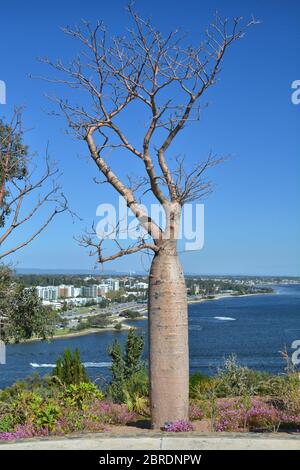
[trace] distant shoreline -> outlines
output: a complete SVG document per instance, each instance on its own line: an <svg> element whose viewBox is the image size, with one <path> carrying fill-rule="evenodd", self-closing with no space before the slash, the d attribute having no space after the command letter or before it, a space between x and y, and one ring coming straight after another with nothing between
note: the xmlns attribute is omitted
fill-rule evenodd
<svg viewBox="0 0 300 470"><path fill-rule="evenodd" d="M231 294L218 294L213 297L214 298L210 298L194 299L188 300L188 304L194 304L209 301L221 300L227 298L237 298L254 296L263 295L276 295L276 291L272 291L274 292L267 292L243 294L237 294L239 295Z"/></svg>
<svg viewBox="0 0 300 470"><path fill-rule="evenodd" d="M50 338L44 340L41 338L31 338L24 341L22 343L38 342L42 341L49 342L60 339L76 337L84 336L86 335L105 332L110 331L116 332L116 333L131 329L135 329L135 326L129 326L123 323L122 324L122 329L116 331L115 326L111 325L101 328L87 328L83 330L70 332L64 334L58 335L54 335ZM125 320L145 320L149 317L143 315L135 319L117 317L114 319L117 324ZM11 344L16 344L15 342Z"/></svg>
<svg viewBox="0 0 300 470"><path fill-rule="evenodd" d="M27 343L45 341L50 342L56 340L67 338L79 337L84 336L91 334L96 334L110 331L119 332L125 331L136 327L127 325L122 322L122 330L116 330L114 326L110 325L106 327L100 328L88 328L83 330L71 332L59 335L54 335L50 338L44 340L41 338L31 338L24 341L22 343ZM227 298L236 298L252 296L265 295L274 295L277 293L275 292L256 293L250 294L241 294L237 295L227 294L217 294L212 298L192 299L188 300L188 305L194 304L198 304L209 301L214 301L221 300ZM114 317L114 322L119 323L127 320L131 321L138 320L147 320L148 316L144 315L133 319L121 317Z"/></svg>

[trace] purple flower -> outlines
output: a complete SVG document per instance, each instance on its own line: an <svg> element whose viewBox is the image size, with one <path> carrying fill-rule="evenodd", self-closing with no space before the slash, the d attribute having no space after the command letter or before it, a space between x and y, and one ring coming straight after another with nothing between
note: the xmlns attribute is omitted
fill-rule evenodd
<svg viewBox="0 0 300 470"><path fill-rule="evenodd" d="M204 414L200 408L195 404L191 404L189 407L189 419L192 421L196 420L200 420L203 418Z"/></svg>
<svg viewBox="0 0 300 470"><path fill-rule="evenodd" d="M111 424L115 424L124 425L131 421L135 420L137 416L136 413L129 411L127 406L124 404L117 404L110 402L100 402L99 400L95 400L93 404L90 406L86 412L90 414L99 418L102 423Z"/></svg>
<svg viewBox="0 0 300 470"><path fill-rule="evenodd" d="M228 399L220 401L218 404L216 423L216 431L233 431L264 429L273 429L279 426L282 420L280 411L272 405L260 400L252 398L248 406L243 403L241 399Z"/></svg>
<svg viewBox="0 0 300 470"><path fill-rule="evenodd" d="M38 429L34 428L32 424L27 424L23 425L19 425L14 432L8 432L0 433L0 440L8 441L27 438L30 438L38 436L46 436L50 433L49 432L46 428L42 428Z"/></svg>
<svg viewBox="0 0 300 470"><path fill-rule="evenodd" d="M193 431L194 429L192 425L188 422L184 420L181 420L170 423L166 423L164 427L163 428L164 431L171 432L184 432Z"/></svg>

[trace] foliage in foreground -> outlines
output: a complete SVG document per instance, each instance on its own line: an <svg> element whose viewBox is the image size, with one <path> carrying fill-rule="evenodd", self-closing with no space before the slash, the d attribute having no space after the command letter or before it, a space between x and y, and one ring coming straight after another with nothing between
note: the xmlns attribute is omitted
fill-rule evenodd
<svg viewBox="0 0 300 470"><path fill-rule="evenodd" d="M235 355L225 359L223 366L215 376L207 376L198 372L190 376L190 398L196 400L242 396L279 397L283 398L294 394L294 400L296 400L300 385L298 380L296 371L292 371L287 374L277 375L273 375L266 372L260 372L238 364ZM300 397L297 406L300 413Z"/></svg>
<svg viewBox="0 0 300 470"><path fill-rule="evenodd" d="M297 372L295 370L283 375L274 375L249 369L238 364L235 357L230 357L225 360L224 365L215 376L209 377L198 373L191 376L190 381L190 395L193 405L193 414L199 406L205 417L210 420L211 429L215 431L275 431L281 428L287 428L300 429L300 385Z"/></svg>
<svg viewBox="0 0 300 470"><path fill-rule="evenodd" d="M10 440L28 437L65 434L86 431L105 431L109 425L123 425L136 419L136 414L128 409L125 404L117 404L107 401L102 393L95 384L85 382L68 385L58 384L54 377L19 382L13 386L3 390L0 394L0 440Z"/></svg>
<svg viewBox="0 0 300 470"><path fill-rule="evenodd" d="M60 382L66 385L78 385L85 382L90 382L85 368L81 361L79 351L76 347L73 354L68 347L64 351L63 358L59 357L56 362L56 366L53 371L53 376L57 378Z"/></svg>
<svg viewBox="0 0 300 470"><path fill-rule="evenodd" d="M80 359L79 352L66 350L63 359L59 359L53 374L42 378L37 374L23 381L17 382L12 386L0 391L0 440L9 440L41 436L68 434L76 432L101 432L108 431L110 426L124 425L149 416L147 372L141 357L143 346L143 338L130 331L123 351L119 342L115 342L111 349L112 363L112 381L106 391L100 390L97 385L89 381ZM239 365L233 357L225 360L224 367L212 378L199 373L192 375L190 381L191 398L189 412L190 422L206 421L212 431L222 432L227 431L236 432L255 431L300 430L300 386L296 371L279 376L253 371ZM194 424L184 421L167 422L163 429L168 432L187 432L194 429ZM117 403L112 395L116 390L118 385L123 393L117 395Z"/></svg>
<svg viewBox="0 0 300 470"><path fill-rule="evenodd" d="M171 423L166 423L166 424L163 429L164 431L169 432L186 432L193 431L194 429L192 425L188 422L183 420L179 420Z"/></svg>
<svg viewBox="0 0 300 470"><path fill-rule="evenodd" d="M116 339L112 346L109 348L108 352L112 360L112 364L111 368L112 378L108 391L108 394L114 402L120 403L125 402L129 408L143 414L147 411L148 399L148 373L142 360L142 356L144 345L144 341L143 336L138 336L132 328L128 333L123 352L120 342Z"/></svg>
<svg viewBox="0 0 300 470"><path fill-rule="evenodd" d="M30 289L17 282L13 279L11 270L4 265L0 265L0 296L1 300L0 311L1 324L0 331L0 340L7 342L17 342L35 337L45 339L52 336L55 330L55 326L57 318L57 314L50 308L43 306L34 288Z"/></svg>

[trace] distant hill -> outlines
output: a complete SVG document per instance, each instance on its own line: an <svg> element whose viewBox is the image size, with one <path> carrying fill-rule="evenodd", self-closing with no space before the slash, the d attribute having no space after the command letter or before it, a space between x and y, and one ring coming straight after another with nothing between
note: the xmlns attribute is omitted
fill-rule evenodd
<svg viewBox="0 0 300 470"><path fill-rule="evenodd" d="M27 268L16 268L15 270L16 274L22 275L31 274L36 274L41 275L48 274L52 275L59 274L66 274L70 275L74 274L91 275L124 275L130 273L127 271L119 271L106 269L104 270L95 269L97 270L87 269L49 269ZM147 273L140 271L131 271L131 275L144 275Z"/></svg>
<svg viewBox="0 0 300 470"><path fill-rule="evenodd" d="M16 275L28 275L32 274L41 275L70 275L105 276L116 276L120 275L145 276L149 274L147 271L137 271L131 270L125 271L121 271L105 269L64 269L54 269L22 268L15 268ZM230 274L213 274L186 272L185 275L187 277L220 279L224 278L231 279L257 279L270 282L279 283L281 280L286 282L288 281L300 283L300 276L283 276L261 275L256 275L252 274L247 275L237 274L236 275Z"/></svg>

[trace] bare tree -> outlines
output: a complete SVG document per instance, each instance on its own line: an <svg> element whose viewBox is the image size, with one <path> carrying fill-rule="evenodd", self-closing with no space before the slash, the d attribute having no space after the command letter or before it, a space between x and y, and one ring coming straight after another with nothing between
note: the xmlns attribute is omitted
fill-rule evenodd
<svg viewBox="0 0 300 470"><path fill-rule="evenodd" d="M84 47L74 60L66 65L60 60L53 62L47 58L42 60L61 74L52 76L46 80L70 87L81 104L75 104L65 99L53 98L66 118L70 129L87 144L90 156L108 183L122 196L146 233L133 245L121 247L117 240L117 252L105 256L103 252L103 240L98 241L92 232L82 238L82 243L92 248L100 264L133 253L145 250L154 254L149 277L149 336L152 427L159 428L167 422L188 418L188 385L189 379L187 307L186 289L183 272L177 253L176 236L184 203L191 200L200 199L211 192L211 183L206 177L206 171L221 161L211 155L193 168L188 168L183 159L172 161L167 154L176 137L190 121L199 121L203 94L216 82L225 53L233 43L242 38L246 29L257 22L253 19L245 25L240 17L231 21L221 19L217 13L207 30L203 41L197 46L186 45L186 36L175 30L165 37L148 21L141 19L130 3L128 10L133 26L122 37L109 37L103 23L99 22L93 27L85 21L81 27L62 29L66 35L78 41ZM125 127L119 128L119 117L128 110L133 102L142 105L141 111L149 121L139 145L135 145L129 140ZM124 159L124 150L144 167L144 176L128 182L120 177L108 162L108 154L112 151L119 152ZM144 194L150 190L166 214L166 227L160 227L148 214L140 203L140 188Z"/></svg>
<svg viewBox="0 0 300 470"><path fill-rule="evenodd" d="M56 215L67 210L67 202L57 181L58 169L51 164L47 154L45 158L45 167L42 172L33 163L34 158L30 157L28 148L23 142L22 113L20 109L15 111L11 120L8 124L0 119L0 260L28 245L49 225ZM45 205L49 205L49 209L44 221L36 224L36 228L26 231L26 223L33 221L35 217ZM12 237L19 232L19 236L22 241L12 241ZM9 245L5 248L7 241ZM42 193L39 191L43 188Z"/></svg>

